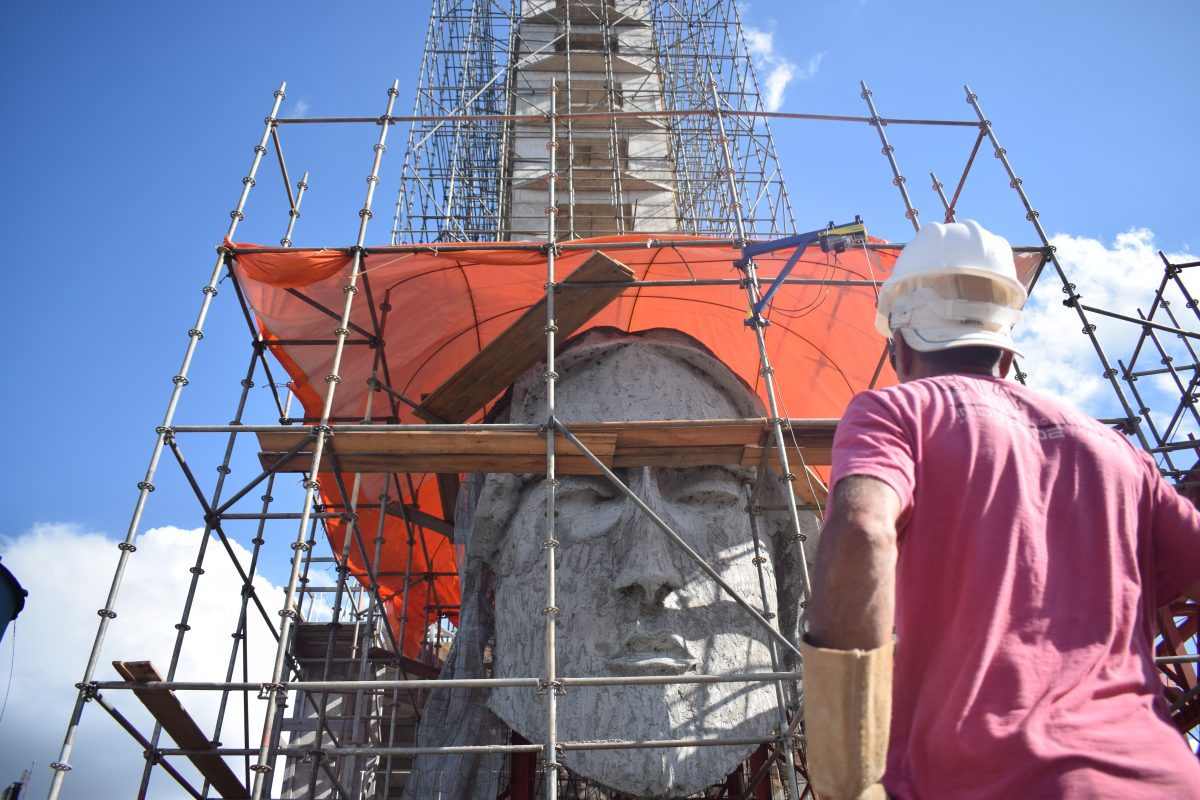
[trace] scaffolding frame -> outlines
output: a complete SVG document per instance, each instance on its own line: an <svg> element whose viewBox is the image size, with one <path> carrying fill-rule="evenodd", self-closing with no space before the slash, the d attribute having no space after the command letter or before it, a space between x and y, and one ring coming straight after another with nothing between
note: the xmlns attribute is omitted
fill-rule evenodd
<svg viewBox="0 0 1200 800"><path fill-rule="evenodd" d="M546 349L547 393L545 426L559 431L570 446L597 465L615 487L653 517L653 513L559 418L554 398L555 296L576 287L556 280L555 262L559 253L576 247L593 249L593 245L573 244L557 226L559 125L604 118L610 122L626 111L558 112L556 97L571 90L552 86L550 117L509 114L507 108L474 109L399 117L391 114L399 90L392 84L383 116L358 118L290 119L277 117L285 86L277 91L224 239L232 242L269 142L275 147L285 187L288 219L281 249L289 249L307 183L307 172L293 194L281 147L281 131L291 124L371 123L379 127L365 200L359 214L357 243L348 249L353 258L343 309L330 311L337 326L332 337L298 344L333 347L335 365L327 385L322 414L317 418L291 416L291 397L276 379L265 342L254 322L254 315L229 264L240 254L236 247L223 246L204 290L197 321L189 331L189 341L151 455L125 539L118 545L120 552L108 598L99 613L101 620L58 759L52 766L54 774L49 797L59 795L84 707L94 701L147 750L139 797L147 796L155 767L161 767L193 797L212 797L207 777L199 788L172 763L178 756L218 756L239 758L247 795L258 799L275 796L272 771L279 756L309 759L315 765L306 778L310 796L320 780L326 780L335 797L388 796L402 760L423 754L505 753L540 758L545 772L539 788L534 780L522 788L530 798L536 790L549 798L582 796L583 787L559 765L559 753L578 749L707 746L726 744L761 744L765 749L754 763L726 781L722 796L758 797L773 769L780 789L793 798L803 796L804 764L799 714L788 711L782 688L799 674L780 667L778 648L795 649L765 616L770 612L763 584L761 598L742 598L730 587L724 586L758 623L774 633L770 641L773 669L767 673L626 678L558 675L556 659L556 549L554 513L556 485L556 436L545 436L546 558L546 606L542 610L546 628L545 672L517 679L498 678L435 680L428 666L403 658L386 621L389 604L397 598L384 596L379 589L379 553L383 543L382 529L362 532L356 522L358 512L369 508L392 509L405 521L409 554L402 606L407 614L407 593L424 588L428 594L428 624L436 624L448 606L434 594L433 574L412 575L413 552L425 542L414 533L418 526L445 525L445 521L417 507L412 475L391 475L381 496L363 499L358 472L347 486L336 466L336 454L326 448L333 431L404 430L407 426L397 424L399 407L416 403L390 388L381 346L375 354L372 386L381 390L383 410L368 405L367 417L337 418L332 413L339 364L346 347L383 341L384 317L375 314L376 299L371 300L373 330L359 329L351 323L351 309L359 293L371 298L370 277L362 272L363 261L378 253L421 252L432 249L481 248L474 226L499 218L496 210L468 204L456 215L465 223L445 242L369 247L365 240L387 134L392 124L413 123L405 171L407 181L418 167L408 161L421 137L444 144L435 131L470 123L492 134L493 126L506 130L527 126L533 130L544 129L547 135L546 232L543 241L504 244L502 249L525 248L546 254ZM1020 181L969 86L963 89L978 121L897 119L880 117L865 82L861 88L870 113L864 117L774 113L740 107L720 79L710 76L703 86L709 96L692 108L665 108L657 112L633 112L658 119L686 120L697 125L687 135L701 138L700 121L715 123L719 137L709 136L720 148L720 158L695 162L696 172L720 164L712 176L724 199L699 201L687 207L711 209L696 213L696 230L728 238L731 262L739 258L741 248L764 233L761 216L745 215L747 186L770 186L767 176L743 180L744 166L732 145L740 134L725 131L726 123L744 132L753 120L819 120L871 125L878 131L895 186L899 189L905 217L919 229L918 214L905 187L905 180L885 131L886 125L927 125L970 128L978 133L952 199L947 200L936 177L930 174L947 219L954 219L957 201L983 141L987 139L1006 170L1041 244L1031 249L1041 252L1059 277L1069 306L1076 310L1125 415L1116 421L1147 450L1159 457L1166 475L1189 486L1195 470L1179 467L1174 460L1182 449L1200 453L1200 442L1181 436L1181 420L1189 417L1200 424L1194 404L1200 373L1200 362L1190 341L1200 334L1183 328L1166 295L1169 290L1182 292L1187 307L1200 317L1195 300L1182 281L1183 270L1200 265L1200 261L1173 265L1164 254L1165 273L1149 311L1134 318L1084 304L1058 261ZM96 672L105 635L116 615L113 610L150 492L164 451L169 452L197 499L205 525L181 617L167 674L162 681L98 681ZM772 738L748 740L684 740L616 743L562 742L556 736L557 695L573 686L720 682L764 682L779 687L779 728ZM546 742L428 748L396 743L397 718L410 708L415 715L420 703L417 693L437 688L476 688L514 685L542 693L549 733ZM253 342L233 424L182 426L173 421L218 283L223 273L229 278ZM223 681L183 681L175 677L192 614L196 590L208 558L208 543L217 543L238 571L244 586L229 659ZM227 706L240 701L244 718L241 747L216 744L209 748L163 747L160 720L147 737L109 699L109 694L122 691L220 692L220 709L211 740L215 743L223 739ZM228 497L226 483L236 442L259 432L299 432L306 435L286 456L294 456L311 445L311 465L304 479L304 497L299 511L272 512L276 477L286 459L282 457ZM1196 608L1190 603L1173 606L1159 618L1163 638L1158 650L1160 668L1175 688L1173 711L1182 729L1193 730L1200 721L1195 666ZM269 522L296 525L284 608L277 613L279 624L253 590ZM791 489L795 476L787 460L793 431L776 406L772 377L774 369L766 357L763 327L753 325L769 401L771 441L781 463L781 476L787 497L784 509L792 520L796 546L804 539L798 512L820 510L820 503L798 503ZM184 454L181 438L200 435L225 436L227 441L214 489L205 492ZM1141 335L1132 357L1114 370L1097 337L1092 315L1102 315L1141 326ZM307 678L297 659L299 627L321 616L312 609L319 595L332 594L328 623L315 623L325 627L317 680ZM267 679L252 680L247 659L247 639L251 620L260 618L276 644L273 667ZM1159 424L1135 382L1156 375L1167 375L1178 389L1181 401L1169 412L1167 425ZM316 714L316 745L303 747L282 743L283 716L290 697L293 704ZM255 377L263 374L281 423L277 426L242 424ZM349 524L342 549L328 557L315 556L320 524L334 518ZM229 523L247 522L255 526L251 562L242 565L230 545ZM323 456L334 460L340 504L321 503L316 475ZM330 719L328 698L335 693L356 698L348 730ZM767 206L773 215L785 215L764 231L771 235L790 231L790 212L780 180L777 201ZM258 746L254 745L249 712L252 693L267 701ZM742 277L734 280L744 286L752 306L762 295L752 259ZM1163 335L1180 337L1192 363L1177 366ZM332 564L337 575L334 586L312 586L311 574L323 564ZM628 287L669 284L702 288L725 283L713 281L634 281ZM235 507L260 485L265 488L258 511L234 511ZM764 509L755 503L767 474L763 469L750 497L752 530ZM823 285L850 290L870 290L872 281L820 281ZM722 212L732 216L733 230L702 228L701 222L717 218ZM1151 349L1163 359L1164 368L1138 369L1138 361ZM677 545L686 543L663 520L654 518L660 530ZM405 206L407 218L427 219L425 206ZM425 228L393 227L393 240L407 237ZM719 575L694 550L691 557L720 584ZM470 29L461 35L496 42L495 34ZM447 175L470 172L478 162L448 167ZM349 565L355 553L368 570L356 575ZM338 636L348 620L351 631L348 645ZM737 57L729 57L727 76L736 74ZM1121 384L1122 379L1138 407L1136 415ZM338 665L348 667L347 678L336 678ZM535 430L537 426L495 426L507 429ZM467 426L439 425L438 429L450 431ZM472 159L480 158L473 146L465 149ZM623 245L614 244L603 249L618 252ZM628 247L647 247L645 241ZM1161 314L1170 324L1156 321ZM481 60L478 69L491 65ZM364 711L368 697L373 705Z"/></svg>
<svg viewBox="0 0 1200 800"><path fill-rule="evenodd" d="M681 233L731 239L737 235L728 209L731 202L739 203L745 236L772 239L794 231L795 224L755 74L735 0L475 0L436 0L431 14L392 232L392 243L469 242L541 238L530 216L520 214L513 195L542 165L513 163L522 128L537 136L538 121L520 113L543 88L542 81L552 73L558 85L555 141L563 156L557 194L567 200L558 229L570 239L634 231L632 207L651 182L672 193L674 208L649 215L659 226L636 228L641 233ZM669 141L651 154L630 151L630 126L662 131ZM557 19L559 33L542 41L521 28ZM739 176L733 200L722 177L710 167L723 162ZM726 142L716 142L710 126L717 110L726 111ZM717 84L722 109L711 108L712 84ZM618 48L616 33L644 29L643 35L622 37ZM599 221L600 208L616 224L608 228ZM587 72L603 78L586 80L575 75ZM658 72L638 65L656 62Z"/></svg>

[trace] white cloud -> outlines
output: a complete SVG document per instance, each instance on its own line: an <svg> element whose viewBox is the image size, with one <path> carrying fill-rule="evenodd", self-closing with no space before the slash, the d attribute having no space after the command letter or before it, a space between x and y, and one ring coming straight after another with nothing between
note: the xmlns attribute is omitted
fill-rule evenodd
<svg viewBox="0 0 1200 800"><path fill-rule="evenodd" d="M306 116L310 108L310 104L303 100L298 100L294 106L292 116L296 118L301 118Z"/></svg>
<svg viewBox="0 0 1200 800"><path fill-rule="evenodd" d="M75 698L74 684L82 677L99 619L96 612L107 595L118 553L115 541L72 525L40 524L18 537L0 537L5 564L29 592L25 607L0 644L0 687L15 645L15 662L7 706L0 728L0 787L18 778L22 770L37 762L29 789L30 796L45 794L51 775L48 764L56 759ZM116 605L117 616L109 627L95 679L117 680L111 660L150 660L165 675L201 531L167 527L150 530L138 537ZM240 580L219 543L211 542L176 678L220 680L225 674L240 604ZM102 800L135 797L143 763L140 747L96 703L88 703L70 761L73 769L65 779L63 797ZM251 681L269 678L275 647L260 618L252 620L250 632ZM220 695L214 692L180 693L180 699L203 730L212 731ZM133 694L114 690L102 694L148 736L153 723ZM156 770L150 793L154 798L186 797L163 770ZM230 744L241 739L240 697L227 711L224 741ZM282 605L282 591L259 579L255 590L272 616ZM265 702L251 699L251 738L260 730ZM195 776L185 759L174 762L185 775ZM233 550L248 564L248 552L233 542Z"/></svg>
<svg viewBox="0 0 1200 800"><path fill-rule="evenodd" d="M1052 265L1047 265L1018 327L1017 343L1027 355L1022 364L1031 386L1063 398L1099 417L1115 417L1124 415L1076 311L1061 304L1066 297ZM1151 231L1139 228L1120 233L1110 245L1091 238L1059 234L1050 238L1064 271L1077 288L1081 304L1136 317L1139 309L1147 313L1165 269ZM1120 369L1119 360L1128 365L1140 333L1140 326L1089 312L1089 321L1097 326L1096 334L1112 367ZM1159 424L1167 422L1181 395L1168 376L1139 380L1138 389ZM1172 306L1184 329L1197 330L1196 318L1175 292L1167 296L1175 299ZM1135 363L1138 370L1161 368L1161 356L1148 341ZM1192 363L1177 336L1159 336L1166 351L1175 357L1175 364ZM1173 262L1195 260L1195 255L1167 254ZM1122 381L1122 387L1136 411L1137 404ZM1160 310L1154 320L1170 324Z"/></svg>
<svg viewBox="0 0 1200 800"><path fill-rule="evenodd" d="M774 32L746 26L744 30L748 48L760 73L765 73L763 104L768 111L776 111L782 106L787 86L795 79L808 80L813 78L819 70L821 62L828 51L820 52L806 60L803 66L799 66L778 52L775 47Z"/></svg>

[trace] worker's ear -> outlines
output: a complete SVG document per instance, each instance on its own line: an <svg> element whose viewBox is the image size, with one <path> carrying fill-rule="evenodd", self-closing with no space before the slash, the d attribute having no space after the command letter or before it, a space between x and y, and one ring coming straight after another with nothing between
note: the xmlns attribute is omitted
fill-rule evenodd
<svg viewBox="0 0 1200 800"><path fill-rule="evenodd" d="M1002 356L998 365L999 375L1000 378L1007 378L1011 370L1014 359L1014 354L1010 351L1003 351Z"/></svg>
<svg viewBox="0 0 1200 800"><path fill-rule="evenodd" d="M915 351L910 348L897 330L891 340L891 362L898 379L902 383L913 377Z"/></svg>

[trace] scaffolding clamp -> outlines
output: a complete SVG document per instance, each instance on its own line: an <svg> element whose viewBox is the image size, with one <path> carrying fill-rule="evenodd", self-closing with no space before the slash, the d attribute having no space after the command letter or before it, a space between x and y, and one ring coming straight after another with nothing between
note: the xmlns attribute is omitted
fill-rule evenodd
<svg viewBox="0 0 1200 800"><path fill-rule="evenodd" d="M863 245L866 241L866 228L860 216L856 214L854 222L838 225L831 221L825 228L765 242L745 244L741 247L742 257L734 262L734 266L741 271L748 274L748 266L755 256L793 248L794 251L782 269L759 300L751 305L745 323L747 327L764 327L770 322L761 315L809 246L818 242L824 253L843 253L850 247Z"/></svg>

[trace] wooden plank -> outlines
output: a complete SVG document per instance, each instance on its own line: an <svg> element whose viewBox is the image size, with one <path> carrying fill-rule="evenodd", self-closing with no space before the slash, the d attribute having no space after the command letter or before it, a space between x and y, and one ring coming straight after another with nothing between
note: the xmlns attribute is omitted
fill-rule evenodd
<svg viewBox="0 0 1200 800"><path fill-rule="evenodd" d="M133 692L181 749L198 750L216 750L215 746L204 734L184 708L172 690L157 688L135 689ZM214 753L188 756L190 761L222 798L250 798L249 793L222 757ZM123 662L114 660L113 665L123 679L133 682L160 681L164 680L150 661Z"/></svg>
<svg viewBox="0 0 1200 800"><path fill-rule="evenodd" d="M432 454L354 453L338 457L338 466L343 472L386 473L406 472L419 473L456 474L460 471L465 472L529 473L540 474L545 472L545 454L534 455L472 454ZM565 455L556 457L557 471L564 474L599 474L599 470L581 455ZM275 471L289 473L305 472L312 466L312 453L300 453L283 462ZM258 455L265 470L283 453L263 452ZM319 469L320 473L333 470L332 464L326 457Z"/></svg>
<svg viewBox="0 0 1200 800"><path fill-rule="evenodd" d="M546 440L535 431L494 430L483 426L462 431L408 429L336 432L329 445L343 471L435 473L445 475L462 472L543 473ZM568 424L577 437L608 466L615 468L641 466L679 467L730 464L758 467L772 434L766 419L609 422ZM836 420L789 420L789 463L816 465L829 465ZM264 452L259 455L264 467L304 439L305 431L259 433ZM557 438L558 468L565 474L597 474L597 470L559 434ZM311 452L301 452L290 458L280 471L291 472L305 471L311 465ZM455 493L447 485L445 517L450 520Z"/></svg>
<svg viewBox="0 0 1200 800"><path fill-rule="evenodd" d="M441 471L437 473L436 480L443 516L452 526L455 521L457 497L461 486L456 468L452 467L447 471Z"/></svg>
<svg viewBox="0 0 1200 800"><path fill-rule="evenodd" d="M604 437L612 437L616 449L659 447L722 446L763 444L770 429L765 418L744 419L567 423L568 427L598 455L611 455L615 452L602 443ZM437 428L335 432L330 445L335 453L410 453L447 454L467 452L481 454L542 454L545 449L545 439L535 431L497 430L481 425L470 430L446 431ZM797 446L808 449L827 450L831 448L837 420L788 420L787 438ZM304 430L258 433L262 451L284 452L299 444L308 435ZM559 434L559 447L565 451L569 446Z"/></svg>
<svg viewBox="0 0 1200 800"><path fill-rule="evenodd" d="M593 434L608 433L617 435L617 449L659 447L722 446L744 445L758 442L765 428L765 419L747 419L745 420L612 422L588 423L564 423L578 436Z"/></svg>
<svg viewBox="0 0 1200 800"><path fill-rule="evenodd" d="M453 537L454 528L452 520L440 518L407 504L402 504L394 501L387 504L384 511L390 515L403 518L421 527L441 534L449 538Z"/></svg>
<svg viewBox="0 0 1200 800"><path fill-rule="evenodd" d="M728 445L681 447L639 447L619 448L613 458L613 468L622 468L643 466L676 468L727 465L740 465L743 460L743 453L746 446L741 444Z"/></svg>
<svg viewBox="0 0 1200 800"><path fill-rule="evenodd" d="M508 387L516 378L539 362L545 355L546 298L543 297L425 399L416 411L417 415L430 422L460 423L467 420ZM560 338L564 341L622 293L623 287L607 288L596 287L559 293L555 296L555 320ZM597 250L567 278L565 282L586 281L632 281L635 273L627 267Z"/></svg>
<svg viewBox="0 0 1200 800"><path fill-rule="evenodd" d="M460 431L419 430L335 432L328 445L337 456L361 453L425 454L430 455L450 454L545 455L546 443L545 437L536 431L490 430L481 425L478 430ZM286 452L305 438L303 433L281 432L265 432L258 435L261 448L265 451ZM597 455L612 455L618 436L611 432L584 433L580 437ZM571 447L561 434L556 434L556 448L565 449ZM311 452L312 447L306 446L303 452Z"/></svg>

